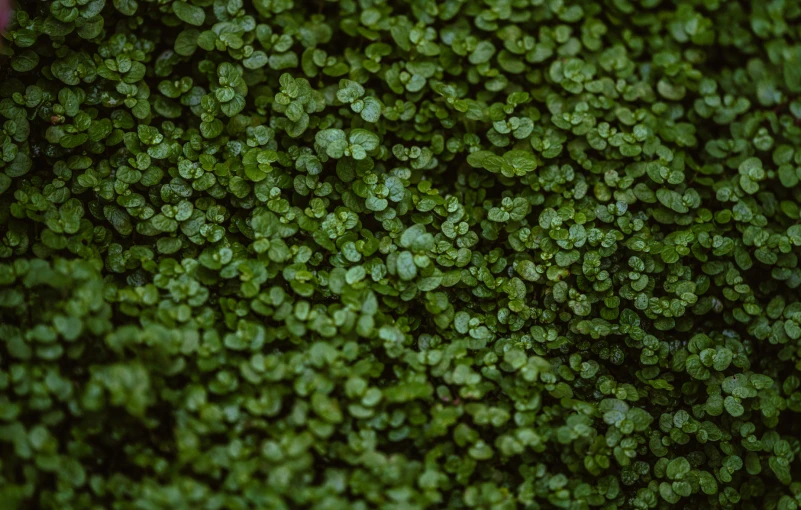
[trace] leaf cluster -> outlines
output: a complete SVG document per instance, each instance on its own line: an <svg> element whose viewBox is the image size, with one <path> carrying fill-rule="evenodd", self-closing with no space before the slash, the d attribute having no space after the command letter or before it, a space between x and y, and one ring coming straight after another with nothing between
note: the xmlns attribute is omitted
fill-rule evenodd
<svg viewBox="0 0 801 510"><path fill-rule="evenodd" d="M0 64L0 507L89 510L404 509L798 509L801 499L801 337L801 1L729 2L714 0L319 0L55 0L20 4L5 35Z"/></svg>

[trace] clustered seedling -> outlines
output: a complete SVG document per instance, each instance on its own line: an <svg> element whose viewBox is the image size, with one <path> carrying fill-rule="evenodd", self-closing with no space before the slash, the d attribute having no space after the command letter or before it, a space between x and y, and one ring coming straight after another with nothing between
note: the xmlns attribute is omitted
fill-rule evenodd
<svg viewBox="0 0 801 510"><path fill-rule="evenodd" d="M442 0L253 0L33 0L19 4L3 43L0 80L0 501L2 509L135 510L701 509L794 510L801 506L801 86L801 3L797 0Z"/></svg>

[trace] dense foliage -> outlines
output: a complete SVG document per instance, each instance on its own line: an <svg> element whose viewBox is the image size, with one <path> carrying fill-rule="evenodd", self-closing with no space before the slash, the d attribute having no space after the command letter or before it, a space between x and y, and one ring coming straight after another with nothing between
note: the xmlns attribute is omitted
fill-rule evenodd
<svg viewBox="0 0 801 510"><path fill-rule="evenodd" d="M15 11L0 61L0 503L2 509L229 510L706 508L795 509L801 506L801 85L801 4L798 0L734 1L704 0L317 0L304 3L290 0L30 0Z"/></svg>

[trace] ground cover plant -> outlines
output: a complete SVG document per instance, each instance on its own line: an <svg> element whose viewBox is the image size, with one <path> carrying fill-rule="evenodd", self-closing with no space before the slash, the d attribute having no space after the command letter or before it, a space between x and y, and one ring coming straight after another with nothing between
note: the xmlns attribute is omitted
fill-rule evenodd
<svg viewBox="0 0 801 510"><path fill-rule="evenodd" d="M4 37L0 74L0 509L217 509L576 509L724 508L793 510L801 506L801 105L801 5L798 1L646 0L313 0L50 0L19 2Z"/></svg>

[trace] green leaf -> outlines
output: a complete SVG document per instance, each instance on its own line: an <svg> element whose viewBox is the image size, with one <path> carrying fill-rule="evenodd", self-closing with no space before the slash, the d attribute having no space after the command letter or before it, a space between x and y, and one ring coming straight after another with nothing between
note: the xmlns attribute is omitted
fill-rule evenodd
<svg viewBox="0 0 801 510"><path fill-rule="evenodd" d="M479 64L488 62L492 57L496 51L494 45L488 41L480 41L469 57L469 62L472 64Z"/></svg>
<svg viewBox="0 0 801 510"><path fill-rule="evenodd" d="M352 103L364 95L365 91L363 87L358 83L350 80L345 79L340 81L339 88L336 94L338 100L343 103Z"/></svg>
<svg viewBox="0 0 801 510"><path fill-rule="evenodd" d="M127 16L132 16L136 13L138 6L138 2L135 0L113 0L113 4L116 9L121 13Z"/></svg>
<svg viewBox="0 0 801 510"><path fill-rule="evenodd" d="M790 470L789 464L785 458L773 457L769 457L768 463L772 471L783 485L789 485L792 481L792 476Z"/></svg>
<svg viewBox="0 0 801 510"><path fill-rule="evenodd" d="M177 54L183 56L191 56L196 50L198 46L198 40L201 33L195 29L187 29L179 33L175 41L174 49Z"/></svg>
<svg viewBox="0 0 801 510"><path fill-rule="evenodd" d="M687 459L683 457L678 457L668 462L666 473L668 478L672 480L681 480L687 476L691 469L691 466Z"/></svg>
<svg viewBox="0 0 801 510"><path fill-rule="evenodd" d="M411 280L415 278L417 274L417 269L411 252L408 251L404 251L399 254L396 264L398 274L402 280Z"/></svg>
<svg viewBox="0 0 801 510"><path fill-rule="evenodd" d="M374 123L379 122L383 108L383 104L379 100L371 96L367 96L363 101L364 105L360 113L361 118L367 122Z"/></svg>
<svg viewBox="0 0 801 510"><path fill-rule="evenodd" d="M672 488L671 484L666 482L662 482L659 486L659 492L661 497L670 504L674 504L678 503L681 498L681 496L675 493Z"/></svg>
<svg viewBox="0 0 801 510"><path fill-rule="evenodd" d="M177 0L172 3L173 11L179 19L191 25L198 26L204 25L205 17L205 13L203 9L188 2L180 0Z"/></svg>
<svg viewBox="0 0 801 510"><path fill-rule="evenodd" d="M348 139L351 145L358 145L366 151L369 152L375 150L378 146L380 139L376 134L364 129L351 129Z"/></svg>
<svg viewBox="0 0 801 510"><path fill-rule="evenodd" d="M724 406L726 410L731 416L738 417L744 415L744 406L740 403L740 399L736 397L729 395L724 400Z"/></svg>
<svg viewBox="0 0 801 510"><path fill-rule="evenodd" d="M39 56L34 50L26 49L13 56L10 63L13 70L19 72L28 72L36 68L39 62Z"/></svg>

